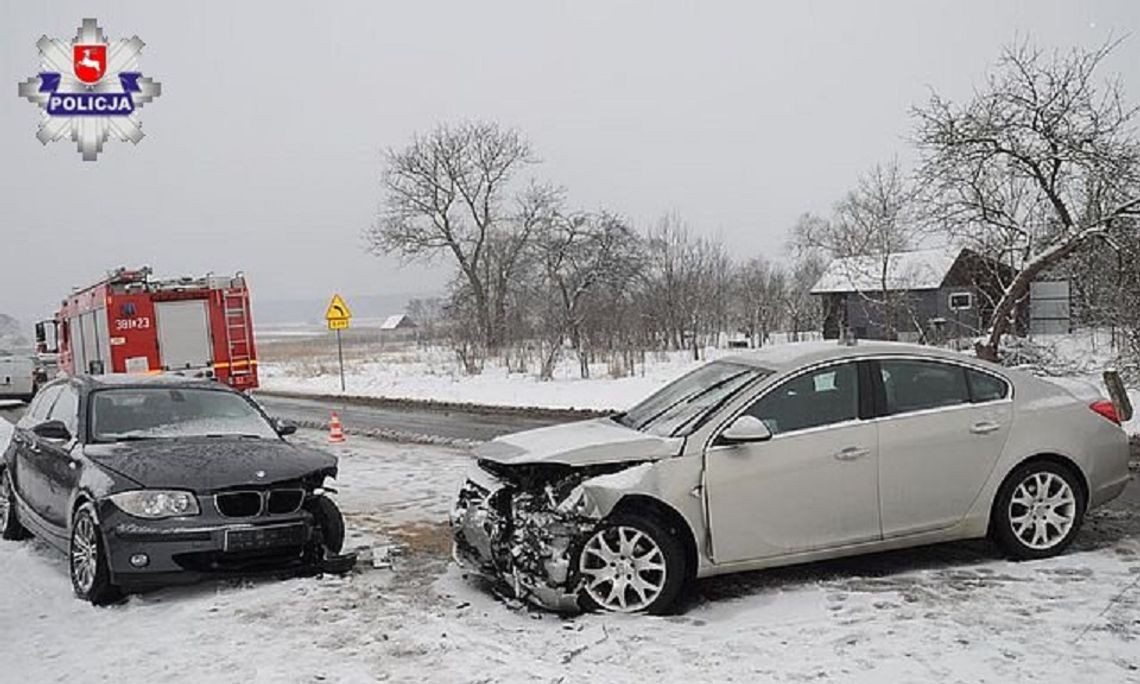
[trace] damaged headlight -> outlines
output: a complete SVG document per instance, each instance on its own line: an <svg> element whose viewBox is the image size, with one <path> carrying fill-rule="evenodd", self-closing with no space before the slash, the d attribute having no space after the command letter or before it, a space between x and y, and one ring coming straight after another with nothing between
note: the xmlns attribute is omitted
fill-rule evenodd
<svg viewBox="0 0 1140 684"><path fill-rule="evenodd" d="M197 499L193 493L174 490L132 490L111 495L109 499L122 511L135 517L153 519L198 515L200 511Z"/></svg>

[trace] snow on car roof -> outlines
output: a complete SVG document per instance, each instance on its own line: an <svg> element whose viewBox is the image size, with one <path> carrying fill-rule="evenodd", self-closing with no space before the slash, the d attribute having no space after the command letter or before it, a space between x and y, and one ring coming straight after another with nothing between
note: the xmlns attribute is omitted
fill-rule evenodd
<svg viewBox="0 0 1140 684"><path fill-rule="evenodd" d="M895 253L887 256L886 290L923 290L939 288L962 250L947 247ZM883 255L868 255L833 259L811 290L812 294L852 292L874 292L883 290Z"/></svg>
<svg viewBox="0 0 1140 684"><path fill-rule="evenodd" d="M207 378L185 376L172 373L160 374L137 374L116 373L112 374L78 376L79 380L101 388L114 387L157 386L199 386L228 388L227 386Z"/></svg>

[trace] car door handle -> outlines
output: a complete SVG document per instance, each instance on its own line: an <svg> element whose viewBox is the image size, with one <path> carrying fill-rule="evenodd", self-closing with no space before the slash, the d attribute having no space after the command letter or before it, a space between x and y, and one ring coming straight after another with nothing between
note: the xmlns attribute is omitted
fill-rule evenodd
<svg viewBox="0 0 1140 684"><path fill-rule="evenodd" d="M970 431L975 434L981 435L990 433L1000 429L1002 427L1000 423L989 421L982 421L976 423L971 426Z"/></svg>
<svg viewBox="0 0 1140 684"><path fill-rule="evenodd" d="M834 454L834 458L841 461L850 461L858 459L868 455L870 453L868 449L853 446L845 448Z"/></svg>

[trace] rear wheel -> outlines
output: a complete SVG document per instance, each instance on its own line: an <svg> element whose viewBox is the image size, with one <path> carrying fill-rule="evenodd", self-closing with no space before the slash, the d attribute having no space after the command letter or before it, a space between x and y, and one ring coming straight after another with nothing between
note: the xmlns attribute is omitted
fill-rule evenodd
<svg viewBox="0 0 1140 684"><path fill-rule="evenodd" d="M70 575L74 591L77 597L89 601L94 605L105 605L119 600L122 596L122 591L111 583L105 547L91 504L84 504L76 512L73 518L69 558Z"/></svg>
<svg viewBox="0 0 1140 684"><path fill-rule="evenodd" d="M662 614L672 606L686 579L686 565L683 549L679 540L654 518L638 514L622 513L603 521L585 543L579 555L578 571L582 579L580 599L585 608L627 613L640 612Z"/></svg>
<svg viewBox="0 0 1140 684"><path fill-rule="evenodd" d="M15 496L6 467L0 470L0 537L6 540L19 540L27 538L29 534L19 521Z"/></svg>
<svg viewBox="0 0 1140 684"><path fill-rule="evenodd" d="M1033 461L1019 467L1010 474L1000 490L995 504L993 534L995 539L1010 555L1020 559L1033 559L1049 557L1061 553L1074 540L1082 522L1086 503L1084 493L1071 469L1051 461Z"/></svg>

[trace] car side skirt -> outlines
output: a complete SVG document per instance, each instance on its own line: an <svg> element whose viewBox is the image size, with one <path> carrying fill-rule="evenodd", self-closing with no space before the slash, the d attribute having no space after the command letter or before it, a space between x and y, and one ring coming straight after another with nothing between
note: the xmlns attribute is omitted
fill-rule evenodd
<svg viewBox="0 0 1140 684"><path fill-rule="evenodd" d="M697 573L697 577L707 577L738 572L786 566L894 550L939 543L985 537L987 521L983 518L968 517L953 527L854 544L799 552L749 561L721 564L702 563Z"/></svg>

